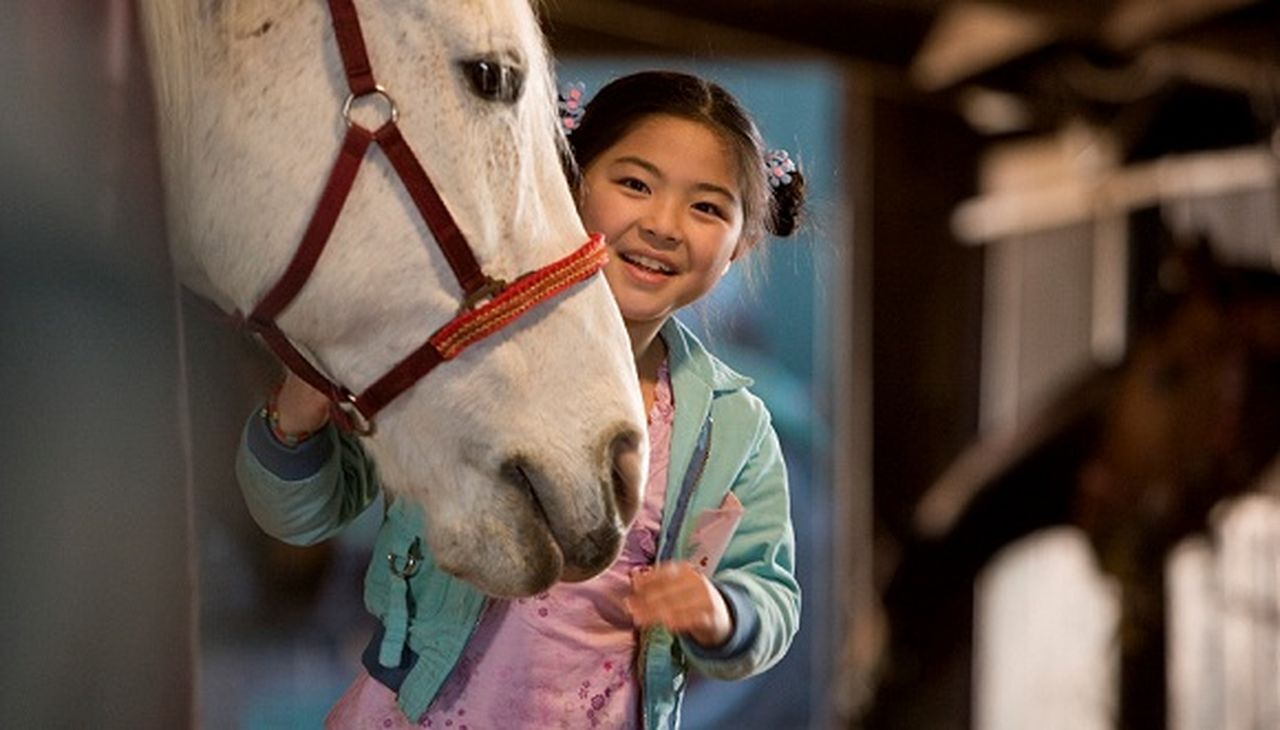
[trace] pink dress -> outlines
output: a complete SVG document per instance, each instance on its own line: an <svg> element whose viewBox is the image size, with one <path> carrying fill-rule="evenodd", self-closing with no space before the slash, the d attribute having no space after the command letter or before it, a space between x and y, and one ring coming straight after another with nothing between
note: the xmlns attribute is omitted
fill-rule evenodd
<svg viewBox="0 0 1280 730"><path fill-rule="evenodd" d="M664 498L674 406L666 362L659 369L653 407L649 415L650 464L644 504L631 528L619 559L606 571L592 580L575 584L561 583L534 597L490 602L460 659L424 716L414 725L399 711L393 692L363 672L330 713L325 727L378 729L423 727L453 730L524 727L553 728L631 728L640 726L640 685L634 673L638 635L621 600L630 593L630 575L635 569L654 564Z"/></svg>

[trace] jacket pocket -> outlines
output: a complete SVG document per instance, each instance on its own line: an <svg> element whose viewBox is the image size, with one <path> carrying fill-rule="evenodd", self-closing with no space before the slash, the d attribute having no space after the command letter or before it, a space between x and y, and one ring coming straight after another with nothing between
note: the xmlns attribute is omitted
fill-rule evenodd
<svg viewBox="0 0 1280 730"><path fill-rule="evenodd" d="M709 577L714 573L728 546L743 516L744 508L734 493L730 491L718 508L705 510L696 515L693 529L689 541L689 559L700 573Z"/></svg>

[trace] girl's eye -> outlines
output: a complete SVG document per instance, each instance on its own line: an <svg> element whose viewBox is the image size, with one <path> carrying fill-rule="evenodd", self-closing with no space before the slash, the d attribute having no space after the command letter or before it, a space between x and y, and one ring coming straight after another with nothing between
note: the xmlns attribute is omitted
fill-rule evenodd
<svg viewBox="0 0 1280 730"><path fill-rule="evenodd" d="M630 177L619 179L619 185L634 191L643 193L648 192L649 188L644 182L636 178Z"/></svg>
<svg viewBox="0 0 1280 730"><path fill-rule="evenodd" d="M708 202L700 202L693 205L695 210L720 218L725 218L724 212L722 210L718 205Z"/></svg>

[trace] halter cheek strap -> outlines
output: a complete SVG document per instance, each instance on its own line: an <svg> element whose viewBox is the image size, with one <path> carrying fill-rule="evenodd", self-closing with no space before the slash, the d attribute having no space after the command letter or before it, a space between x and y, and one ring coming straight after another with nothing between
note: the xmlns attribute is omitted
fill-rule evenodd
<svg viewBox="0 0 1280 730"><path fill-rule="evenodd" d="M343 428L367 434L373 431L374 417L379 411L441 363L454 358L471 345L496 332L542 302L597 273L608 259L602 236L594 235L573 253L546 266L523 275L510 284L484 274L466 240L398 126L398 112L391 96L375 82L353 0L329 0L332 22L350 92L343 109L348 131L304 235L284 273L245 319L247 328L256 331L289 369L332 400L335 421ZM311 275L330 237L370 145L377 143L405 187L459 283L464 295L460 313L361 393L355 394L320 371L286 336L275 320L294 300ZM381 95L390 107L389 119L373 132L352 121L349 113L353 101L371 95Z"/></svg>

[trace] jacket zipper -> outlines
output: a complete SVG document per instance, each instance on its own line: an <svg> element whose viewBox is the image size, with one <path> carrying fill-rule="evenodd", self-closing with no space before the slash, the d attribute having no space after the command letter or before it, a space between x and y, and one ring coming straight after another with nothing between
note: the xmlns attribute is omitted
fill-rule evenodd
<svg viewBox="0 0 1280 730"><path fill-rule="evenodd" d="M671 521L668 525L662 548L657 560L669 560L674 553L675 547L694 489L701 477L708 460L711 434L715 419L708 416L700 432L691 464L696 460L696 467L691 471L686 472Z"/></svg>
<svg viewBox="0 0 1280 730"><path fill-rule="evenodd" d="M674 551L679 532L695 487L701 478L709 457L710 440L714 419L708 415L700 431L690 465L696 464L692 470L687 470L678 495L677 502L656 562L660 562L671 557ZM647 667L648 631L641 638L638 664L640 672L642 726L645 730L649 728L647 704L644 694Z"/></svg>

